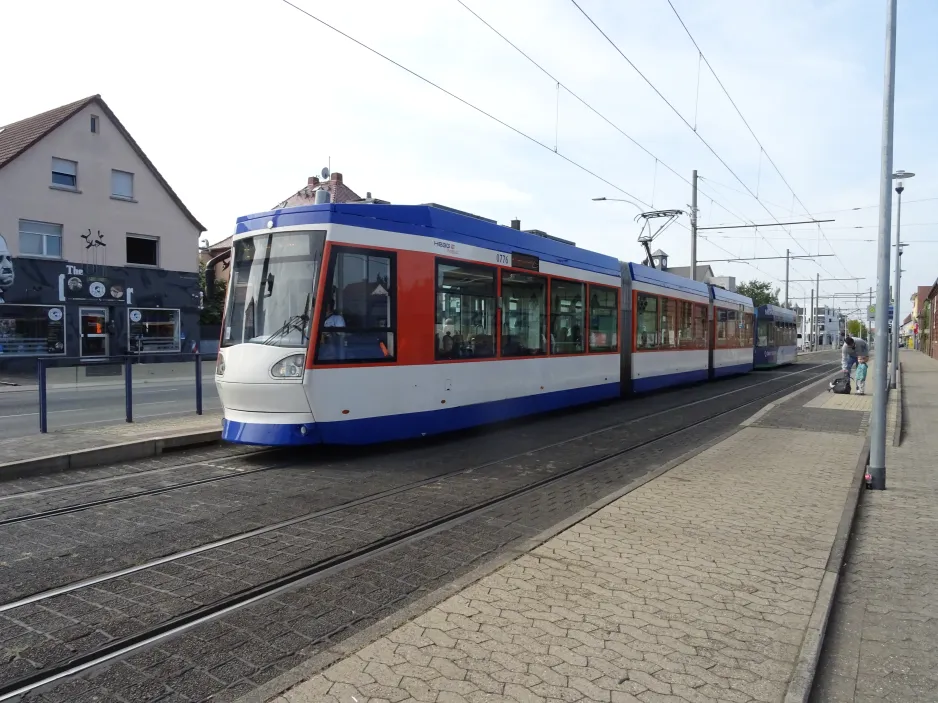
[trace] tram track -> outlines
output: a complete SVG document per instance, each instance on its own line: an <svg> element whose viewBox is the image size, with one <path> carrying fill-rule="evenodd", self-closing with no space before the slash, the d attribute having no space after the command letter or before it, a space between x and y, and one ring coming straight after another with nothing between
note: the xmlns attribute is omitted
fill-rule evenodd
<svg viewBox="0 0 938 703"><path fill-rule="evenodd" d="M808 377L780 388L770 389L754 398L668 430L604 453L511 489L451 510L336 554L314 561L307 565L172 617L154 625L94 648L30 674L0 683L0 701L11 700L39 687L45 687L93 668L273 596L303 585L439 531L449 529L492 508L653 444L671 439L682 433L792 390L816 382L834 363L824 363L744 387L585 433L518 455L529 455L594 437L636 422L661 417L749 389L808 373ZM0 606L0 613L8 614L17 609L175 561L320 517L375 503L384 498L420 489L449 476L477 472L484 467L504 462L508 459L501 459L482 466L458 469L361 498L355 501L205 545L141 565L41 593Z"/></svg>
<svg viewBox="0 0 938 703"><path fill-rule="evenodd" d="M268 466L238 471L217 467L212 464L223 459L202 460L139 472L124 476L112 476L30 491L0 496L0 505L9 501L26 500L70 489L86 489L123 480L135 480L148 475L201 467L226 470L227 474L138 490L104 498L69 504L50 509L31 512L0 519L0 527L61 516L141 498L148 497L208 484L231 480L259 473L289 468L297 464L292 457ZM709 402L729 394L745 391L763 384L775 382L788 375L784 374L768 380L716 395L695 402ZM237 455L234 459L255 458L267 455L281 455L288 451L283 448L266 448L256 451ZM634 418L610 425L562 441L566 442L582 438L591 434L638 421L644 418ZM430 480L463 470L468 470L467 466L452 471L434 475ZM649 416L690 406L685 404L653 414ZM499 457L495 461L504 461L514 457ZM804 373L807 369L792 373Z"/></svg>

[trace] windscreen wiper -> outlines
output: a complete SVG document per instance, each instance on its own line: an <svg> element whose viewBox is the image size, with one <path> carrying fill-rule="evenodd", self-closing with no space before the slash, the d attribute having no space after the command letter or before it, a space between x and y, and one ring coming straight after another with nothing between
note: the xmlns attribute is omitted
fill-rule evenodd
<svg viewBox="0 0 938 703"><path fill-rule="evenodd" d="M305 327L309 320L308 314L304 313L292 317L288 320L262 344L266 345L272 345L290 331L294 329L302 333L303 338L305 338Z"/></svg>

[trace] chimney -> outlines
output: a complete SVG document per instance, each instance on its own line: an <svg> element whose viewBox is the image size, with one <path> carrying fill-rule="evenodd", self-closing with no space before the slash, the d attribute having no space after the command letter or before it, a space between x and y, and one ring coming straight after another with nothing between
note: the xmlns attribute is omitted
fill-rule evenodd
<svg viewBox="0 0 938 703"><path fill-rule="evenodd" d="M340 173L332 173L331 175L331 179L334 183L338 184L342 184L343 182L342 174Z"/></svg>
<svg viewBox="0 0 938 703"><path fill-rule="evenodd" d="M511 228L516 230L520 230L520 220L518 219L512 219L510 224Z"/></svg>
<svg viewBox="0 0 938 703"><path fill-rule="evenodd" d="M319 178L315 176L312 176L308 178L308 186L314 187L319 186L320 182Z"/></svg>

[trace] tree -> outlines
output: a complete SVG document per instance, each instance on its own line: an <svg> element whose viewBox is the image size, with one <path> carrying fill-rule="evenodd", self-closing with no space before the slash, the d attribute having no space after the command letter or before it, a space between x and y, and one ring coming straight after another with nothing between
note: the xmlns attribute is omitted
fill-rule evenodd
<svg viewBox="0 0 938 703"><path fill-rule="evenodd" d="M868 339L868 331L865 325L859 320L848 320L847 325L847 334L854 338L858 337L864 339Z"/></svg>
<svg viewBox="0 0 938 703"><path fill-rule="evenodd" d="M780 305L778 297L780 290L778 287L773 290L771 283L763 281L753 280L748 282L744 281L737 286L737 292L742 295L751 298L755 307L769 304L778 306Z"/></svg>
<svg viewBox="0 0 938 703"><path fill-rule="evenodd" d="M202 309L200 313L200 324L207 325L214 325L221 324L224 307L226 285L224 281L216 279L214 283L214 289L210 294L203 296ZM199 280L200 290L205 291L205 264L200 262L199 275Z"/></svg>

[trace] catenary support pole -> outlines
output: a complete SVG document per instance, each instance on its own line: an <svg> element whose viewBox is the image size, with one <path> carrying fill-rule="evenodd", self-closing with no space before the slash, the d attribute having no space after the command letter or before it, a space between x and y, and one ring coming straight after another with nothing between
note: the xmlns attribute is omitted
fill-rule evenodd
<svg viewBox="0 0 938 703"><path fill-rule="evenodd" d="M869 486L875 490L884 490L886 486L886 441L887 375L889 283L889 272L891 241L890 232L891 224L895 80L897 0L887 0L886 61L884 83L878 242L876 306L875 310L876 332L876 347L881 358L874 365L873 392L873 409L871 423L871 447L869 465Z"/></svg>
<svg viewBox="0 0 938 703"><path fill-rule="evenodd" d="M788 308L789 306L789 274L790 254L790 250L786 248L786 265L785 288L785 307Z"/></svg>
<svg viewBox="0 0 938 703"><path fill-rule="evenodd" d="M815 346L816 338L815 334L816 314L814 299L814 291L812 288L810 299L811 300L810 315L809 350L811 351L815 351Z"/></svg>
<svg viewBox="0 0 938 703"><path fill-rule="evenodd" d="M821 299L819 285L819 273L816 276L816 286L815 291L817 308L823 309L821 303ZM825 330L825 334L827 330L827 321L826 310L824 314ZM820 328L818 324L817 328L818 336L819 341L820 339ZM819 342L818 348L820 348L820 344Z"/></svg>
<svg viewBox="0 0 938 703"><path fill-rule="evenodd" d="M691 246L690 277L692 281L696 281L697 251L697 227L698 177L696 168L692 173L692 189L691 214Z"/></svg>

